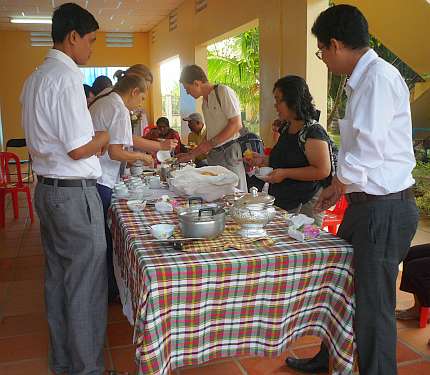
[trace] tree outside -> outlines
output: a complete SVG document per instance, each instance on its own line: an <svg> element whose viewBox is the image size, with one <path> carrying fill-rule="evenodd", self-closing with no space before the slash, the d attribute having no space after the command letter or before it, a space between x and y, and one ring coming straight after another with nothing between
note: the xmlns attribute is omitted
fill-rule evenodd
<svg viewBox="0 0 430 375"><path fill-rule="evenodd" d="M260 89L259 74L260 69L259 50L259 28L253 28L236 36L208 46L208 77L211 82L227 85L233 89L237 94L241 103L242 113L242 119L245 126L252 132L259 134L259 93Z"/></svg>

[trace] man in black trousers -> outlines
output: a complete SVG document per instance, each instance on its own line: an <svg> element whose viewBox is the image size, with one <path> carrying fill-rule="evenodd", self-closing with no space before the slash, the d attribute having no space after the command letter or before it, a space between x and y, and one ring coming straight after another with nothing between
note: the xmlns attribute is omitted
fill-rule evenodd
<svg viewBox="0 0 430 375"><path fill-rule="evenodd" d="M329 70L336 74L347 74L349 78L345 88L348 99L344 119L340 120L341 145L336 174L331 185L323 191L315 207L316 211L324 210L331 206L345 193L349 204L337 235L352 244L354 251L354 278L356 305L354 324L358 353L359 374L372 375L397 375L396 346L396 323L394 314L396 301L396 281L399 263L405 258L417 227L418 215L411 187L414 183L411 173L415 165L412 143L412 128L408 88L398 70L378 56L369 46L368 24L364 16L357 8L347 5L336 5L322 12L314 23L312 30L318 41L316 56L326 64ZM286 358L288 366L309 373L328 371L328 347L323 343L320 352L312 359Z"/></svg>

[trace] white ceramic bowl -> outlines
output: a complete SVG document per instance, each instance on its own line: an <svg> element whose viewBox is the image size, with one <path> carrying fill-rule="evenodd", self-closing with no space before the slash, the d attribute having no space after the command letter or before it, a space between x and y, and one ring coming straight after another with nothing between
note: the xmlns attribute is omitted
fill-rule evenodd
<svg viewBox="0 0 430 375"><path fill-rule="evenodd" d="M152 235L157 239L166 239L170 238L173 234L175 226L170 224L156 224L149 227Z"/></svg>
<svg viewBox="0 0 430 375"><path fill-rule="evenodd" d="M162 163L163 163L172 158L170 151L166 150L159 150L156 155L158 160Z"/></svg>
<svg viewBox="0 0 430 375"><path fill-rule="evenodd" d="M257 174L258 175L262 177L266 176L272 172L273 170L273 168L271 167L260 167Z"/></svg>
<svg viewBox="0 0 430 375"><path fill-rule="evenodd" d="M128 200L127 203L128 208L132 211L135 212L139 212L143 210L146 206L146 201L138 200Z"/></svg>

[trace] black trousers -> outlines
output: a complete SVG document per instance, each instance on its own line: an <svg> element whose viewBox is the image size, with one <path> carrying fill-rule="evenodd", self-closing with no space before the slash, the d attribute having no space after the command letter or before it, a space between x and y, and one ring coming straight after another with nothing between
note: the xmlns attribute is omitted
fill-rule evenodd
<svg viewBox="0 0 430 375"><path fill-rule="evenodd" d="M411 247L406 258L404 259L403 266L403 270L400 288L403 291L415 294L417 297L421 305L426 307L430 306L430 244L424 244Z"/></svg>
<svg viewBox="0 0 430 375"><path fill-rule="evenodd" d="M396 302L396 280L398 273L398 266L406 256L417 227L418 219L418 212L413 198L406 200L382 200L360 203L352 203L347 209L337 235L352 244L354 251L354 279L356 306L354 324L358 354L358 361L360 374L373 375L397 375L396 347L397 335L396 322L394 314Z"/></svg>

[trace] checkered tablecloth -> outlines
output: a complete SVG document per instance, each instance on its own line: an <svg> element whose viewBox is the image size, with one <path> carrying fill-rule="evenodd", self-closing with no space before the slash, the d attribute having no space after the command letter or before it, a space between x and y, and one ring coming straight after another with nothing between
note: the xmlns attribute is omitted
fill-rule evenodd
<svg viewBox="0 0 430 375"><path fill-rule="evenodd" d="M334 374L352 374L354 344L352 328L354 309L352 260L352 248L342 240L324 232L318 239L302 243L288 237L283 211L266 228L274 243L268 247L252 243L239 250L231 249L207 252L177 251L168 244L144 242L152 237L143 225L164 222L177 223L176 213L160 215L150 206L142 213L132 213L123 201L112 204L110 213L112 236L122 278L131 294L135 321L134 341L137 345L136 356L140 374L164 375L180 367L200 364L218 358L248 355L263 356L278 356L297 338L304 335L320 336L326 343L334 360Z"/></svg>

